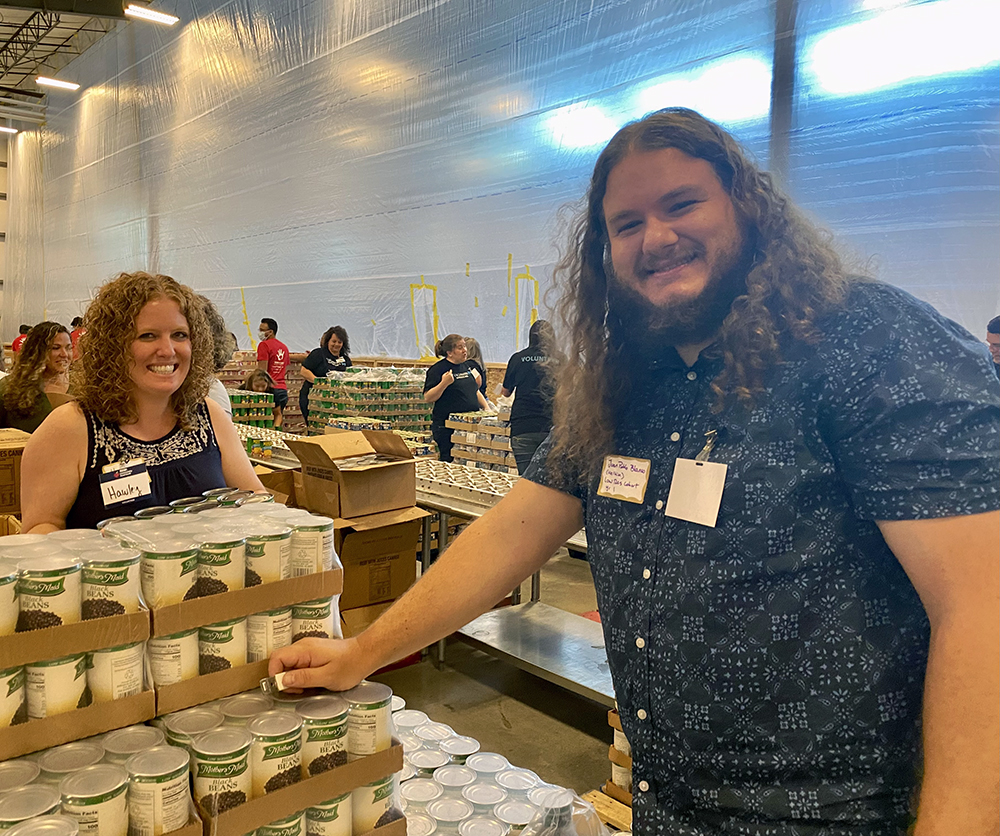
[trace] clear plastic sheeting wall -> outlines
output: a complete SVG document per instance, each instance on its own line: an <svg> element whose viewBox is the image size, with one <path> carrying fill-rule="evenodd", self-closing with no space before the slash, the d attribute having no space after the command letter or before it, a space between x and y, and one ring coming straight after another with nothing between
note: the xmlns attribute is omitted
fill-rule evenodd
<svg viewBox="0 0 1000 836"><path fill-rule="evenodd" d="M767 166L774 10L765 0L689 2L480 2L476 0L366 0L200 3L160 0L155 5L182 18L172 29L134 22L121 25L59 74L82 85L79 93L49 93L47 127L17 136L12 175L11 233L8 237L8 285L44 288L44 315L66 322L83 311L95 287L119 271L143 269L171 274L214 300L246 349L262 316L274 317L292 350L309 350L332 323L348 328L353 354L428 355L435 338L454 331L480 339L487 361L503 361L524 343L532 319L543 315L559 240L558 209L582 196L598 149L620 125L660 106L689 105L726 124ZM928 300L978 334L999 304L998 61L995 4L950 0L873 8L841 0L819 3L800 1L789 188L802 205L841 236L849 251L889 280ZM10 340L20 320L42 315L23 291L6 299L2 335Z"/></svg>

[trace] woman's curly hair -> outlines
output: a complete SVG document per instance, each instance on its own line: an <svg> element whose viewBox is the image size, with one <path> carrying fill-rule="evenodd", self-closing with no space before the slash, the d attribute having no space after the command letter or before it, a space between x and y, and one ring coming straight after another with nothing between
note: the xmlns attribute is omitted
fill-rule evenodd
<svg viewBox="0 0 1000 836"><path fill-rule="evenodd" d="M61 333L69 334L68 329L59 323L51 321L44 321L31 328L19 352L14 355L14 363L11 373L6 379L4 395L4 405L10 414L19 417L25 417L31 414L34 409L42 390L42 381L47 364L49 351L57 335Z"/></svg>
<svg viewBox="0 0 1000 836"><path fill-rule="evenodd" d="M629 381L610 346L608 322L608 282L612 264L602 204L611 170L631 153L673 148L710 163L730 198L754 252L744 292L736 298L719 331L718 343L724 358L724 369L712 383L717 411L732 400L751 406L764 387L765 373L780 360L780 341L789 338L813 343L821 337L815 321L843 301L849 279L826 234L804 218L774 184L770 175L754 166L732 136L696 112L683 108L666 108L622 128L607 145L596 162L583 211L573 224L568 250L554 270L559 319L566 343L558 358L554 407L554 442L547 462L562 478L589 480L613 445L616 407L627 400Z"/></svg>
<svg viewBox="0 0 1000 836"><path fill-rule="evenodd" d="M130 374L133 361L132 344L137 335L135 321L144 306L154 300L165 298L176 302L188 323L191 346L191 367L183 383L171 397L171 405L182 429L189 430L194 424L196 407L206 399L214 368L214 345L211 331L201 303L191 289L166 276L137 272L121 274L101 288L84 315L85 334L79 339L83 374L77 398L84 411L95 414L104 421L127 425L139 419L133 395L133 384Z"/></svg>

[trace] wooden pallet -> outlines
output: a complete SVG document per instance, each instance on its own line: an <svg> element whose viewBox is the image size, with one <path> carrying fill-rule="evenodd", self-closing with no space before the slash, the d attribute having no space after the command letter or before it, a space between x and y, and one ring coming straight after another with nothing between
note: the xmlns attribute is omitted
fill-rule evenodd
<svg viewBox="0 0 1000 836"><path fill-rule="evenodd" d="M600 819L609 826L620 831L632 831L632 812L631 808L617 801L599 790L593 790L581 796L584 800L593 805Z"/></svg>

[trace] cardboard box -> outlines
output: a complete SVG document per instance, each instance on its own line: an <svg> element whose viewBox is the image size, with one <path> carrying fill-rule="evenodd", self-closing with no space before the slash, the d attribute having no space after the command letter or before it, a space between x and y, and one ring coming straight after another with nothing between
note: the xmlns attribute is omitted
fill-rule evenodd
<svg viewBox="0 0 1000 836"><path fill-rule="evenodd" d="M268 794L263 797L253 799L214 818L206 818L204 836L242 836L270 823L287 817L310 806L324 802L399 771L403 765L402 745L396 743L392 748L357 760ZM391 829L392 824L371 832L386 836L405 836L405 818L395 825L399 830Z"/></svg>
<svg viewBox="0 0 1000 836"><path fill-rule="evenodd" d="M30 720L26 723L0 730L0 761L23 755L152 719L155 715L155 697L151 690L140 694L117 700L113 703L98 703L88 707L41 719Z"/></svg>
<svg viewBox="0 0 1000 836"><path fill-rule="evenodd" d="M259 466L254 468L261 482L275 497L275 501L290 507L297 507L295 495L295 479L292 471L286 470L273 470Z"/></svg>
<svg viewBox="0 0 1000 836"><path fill-rule="evenodd" d="M609 749L609 760L613 763L623 768L631 770L632 768L632 758L620 751L612 744Z"/></svg>
<svg viewBox="0 0 1000 836"><path fill-rule="evenodd" d="M604 788L604 793L619 802L632 807L632 794L618 786L611 781L607 781Z"/></svg>
<svg viewBox="0 0 1000 836"><path fill-rule="evenodd" d="M22 529L21 522L14 516L4 514L0 516L0 536L12 535L21 533Z"/></svg>
<svg viewBox="0 0 1000 836"><path fill-rule="evenodd" d="M158 687L156 691L156 716L159 716L253 689L258 687L261 680L267 676L268 661L264 660L235 668L199 676L192 679L170 685Z"/></svg>
<svg viewBox="0 0 1000 836"><path fill-rule="evenodd" d="M177 604L152 610L152 636L156 637L175 634L182 631L324 597L331 597L341 592L343 581L343 571L339 569L298 577L182 602Z"/></svg>
<svg viewBox="0 0 1000 836"><path fill-rule="evenodd" d="M342 611L393 600L401 595L415 581L417 544L422 520L429 513L416 507L351 519L339 519L335 521L335 545L344 567L344 583L340 603Z"/></svg>
<svg viewBox="0 0 1000 836"><path fill-rule="evenodd" d="M302 464L303 497L296 493L296 498L309 510L333 517L354 518L414 506L416 501L415 463L405 442L396 433L385 431L348 431L334 430L319 436L305 437L300 440L287 439L286 443ZM341 469L338 464L341 460L374 453L391 458L361 469Z"/></svg>
<svg viewBox="0 0 1000 836"><path fill-rule="evenodd" d="M146 640L150 635L149 613L144 609L137 613L113 616L4 636L0 642L2 646L2 660L0 664L3 668L15 667L105 648L114 647Z"/></svg>
<svg viewBox="0 0 1000 836"><path fill-rule="evenodd" d="M340 611L341 622L344 638L351 638L361 633L386 611L391 607L394 601L388 601L383 603Z"/></svg>
<svg viewBox="0 0 1000 836"><path fill-rule="evenodd" d="M21 458L25 445L30 438L30 434L13 428L0 429L0 513L19 515L21 509L20 504Z"/></svg>

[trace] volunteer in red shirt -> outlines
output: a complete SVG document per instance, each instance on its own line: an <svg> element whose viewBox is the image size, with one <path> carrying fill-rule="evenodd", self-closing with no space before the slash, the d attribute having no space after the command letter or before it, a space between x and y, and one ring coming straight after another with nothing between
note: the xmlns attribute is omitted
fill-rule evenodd
<svg viewBox="0 0 1000 836"><path fill-rule="evenodd" d="M259 342L257 348L258 368L268 373L274 382L274 404L273 413L275 430L283 425L283 410L289 400L286 379L286 372L290 359L289 348L276 338L278 323L272 318L262 318L259 327Z"/></svg>
<svg viewBox="0 0 1000 836"><path fill-rule="evenodd" d="M80 359L80 351L78 345L80 337L87 331L83 326L83 319L80 315L72 319L70 336L73 352L73 361Z"/></svg>
<svg viewBox="0 0 1000 836"><path fill-rule="evenodd" d="M30 330L30 326L26 324L21 324L19 328L19 336L14 339L11 346L13 352L19 352L27 337L27 335Z"/></svg>

